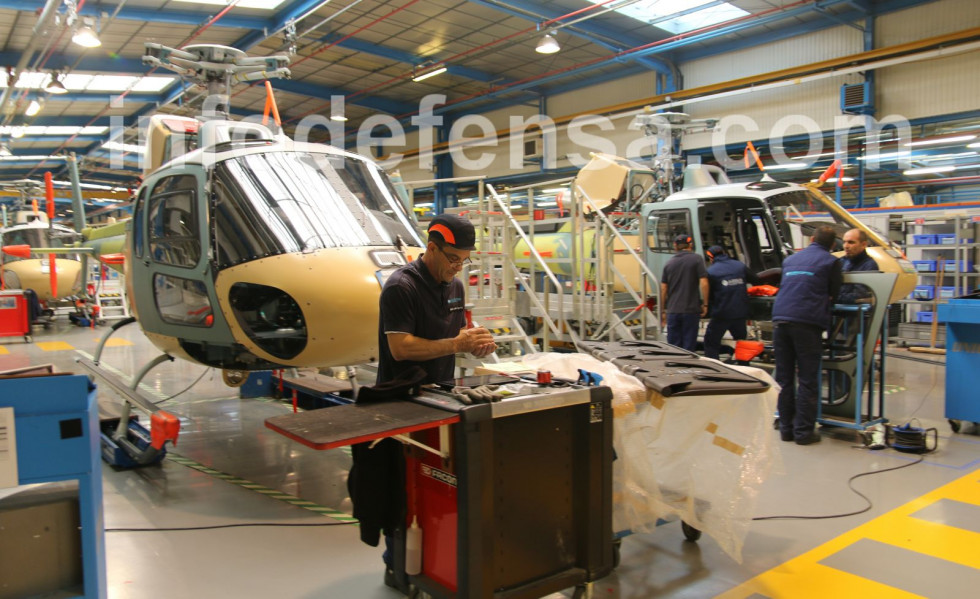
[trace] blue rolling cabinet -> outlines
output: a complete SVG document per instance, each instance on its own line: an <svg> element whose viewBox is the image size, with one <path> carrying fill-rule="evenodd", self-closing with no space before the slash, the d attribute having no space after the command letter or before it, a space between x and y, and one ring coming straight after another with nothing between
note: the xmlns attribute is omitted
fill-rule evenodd
<svg viewBox="0 0 980 599"><path fill-rule="evenodd" d="M980 423L980 402L973 377L980 369L980 290L966 296L952 300L939 306L939 316L946 324L947 329L946 346L947 353L946 364L946 390L945 417L950 420L960 420Z"/></svg>
<svg viewBox="0 0 980 599"><path fill-rule="evenodd" d="M61 598L67 593L94 599L107 597L99 426L95 390L90 388L88 377L79 375L0 377L0 458L7 458L7 464L0 463L0 475L6 474L8 487L14 472L11 457L16 457L16 486L40 483L63 483L47 486L69 488L71 497L61 503L78 511L77 518L70 512L68 521L77 524L20 537L12 532L0 536L0 551L8 568L18 568L4 576L0 597L47 595L54 592ZM26 521L40 512L42 499L32 503L32 497L44 497L44 487L21 490L0 499L0 514L9 517L11 522ZM52 566L49 554L36 559L32 552L47 552L53 549L70 558ZM50 585L53 578L63 582L63 571L69 571L69 579L61 589L37 588L31 585ZM40 567L60 568L59 572L43 575L32 572ZM77 481L77 498L73 486L64 481ZM27 561L27 568L19 568L16 564Z"/></svg>

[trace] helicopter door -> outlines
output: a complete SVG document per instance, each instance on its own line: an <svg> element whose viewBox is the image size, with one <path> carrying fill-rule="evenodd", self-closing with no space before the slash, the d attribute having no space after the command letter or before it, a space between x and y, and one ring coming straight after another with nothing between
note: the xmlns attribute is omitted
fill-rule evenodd
<svg viewBox="0 0 980 599"><path fill-rule="evenodd" d="M648 204L644 206L640 236L648 240L643 249L646 264L656 276L660 277L665 263L676 253L673 242L676 236L681 234L690 235L693 241L693 251L699 253L703 251L698 215L699 206L697 200L680 200L667 203Z"/></svg>
<svg viewBox="0 0 980 599"><path fill-rule="evenodd" d="M736 234L741 257L747 266L754 272L760 272L781 266L782 258L774 228L761 210L740 210L736 213L737 225Z"/></svg>
<svg viewBox="0 0 980 599"><path fill-rule="evenodd" d="M141 324L146 331L191 340L205 340L215 335L214 325L224 325L223 321L215 322L216 303L211 268L207 255L208 217L203 189L204 171L184 165L179 174L161 176L150 181L146 187L151 190L134 215L134 254L139 257L133 261L134 286Z"/></svg>

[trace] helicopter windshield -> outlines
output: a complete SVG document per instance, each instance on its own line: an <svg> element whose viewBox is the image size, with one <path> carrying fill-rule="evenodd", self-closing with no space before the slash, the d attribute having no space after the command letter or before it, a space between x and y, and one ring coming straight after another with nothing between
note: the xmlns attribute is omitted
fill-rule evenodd
<svg viewBox="0 0 980 599"><path fill-rule="evenodd" d="M225 160L216 166L213 179L216 256L220 268L271 255L326 248L397 245L399 237L405 243L424 246L410 217L401 204L387 177L377 166L353 156L287 151L254 153Z"/></svg>
<svg viewBox="0 0 980 599"><path fill-rule="evenodd" d="M791 249L798 250L810 245L810 239L818 227L825 225L833 227L837 234L839 247L834 247L835 251L843 249L841 240L846 232L855 227L854 221L849 220L846 212L828 209L826 202L830 200L820 196L817 192L808 189L793 191L776 195L766 200L770 207L776 224L786 246ZM869 239L869 246L880 245L873 239Z"/></svg>
<svg viewBox="0 0 980 599"><path fill-rule="evenodd" d="M27 245L33 248L63 248L74 244L79 236L71 231L46 227L22 227L6 229L2 234L2 246L14 245ZM4 260L11 261L20 259L9 255Z"/></svg>

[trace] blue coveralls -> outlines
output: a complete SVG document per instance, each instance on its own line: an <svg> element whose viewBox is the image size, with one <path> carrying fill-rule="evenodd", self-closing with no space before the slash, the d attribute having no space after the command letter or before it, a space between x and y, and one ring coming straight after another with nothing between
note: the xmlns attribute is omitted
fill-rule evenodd
<svg viewBox="0 0 980 599"><path fill-rule="evenodd" d="M711 319L705 331L703 342L705 357L719 359L721 340L727 330L734 340L741 340L747 338L746 320L749 315L749 307L747 289L747 282L757 282L758 278L742 263L725 255L719 255L714 258L714 262L707 270L710 288L709 297L709 315Z"/></svg>
<svg viewBox="0 0 980 599"><path fill-rule="evenodd" d="M775 378L781 388L778 399L779 423L782 437L800 440L812 434L815 427L819 397L819 374L823 332L829 328L831 300L839 292L841 281L841 263L825 247L815 242L803 250L786 258L782 265L782 279L773 309L774 332Z"/></svg>

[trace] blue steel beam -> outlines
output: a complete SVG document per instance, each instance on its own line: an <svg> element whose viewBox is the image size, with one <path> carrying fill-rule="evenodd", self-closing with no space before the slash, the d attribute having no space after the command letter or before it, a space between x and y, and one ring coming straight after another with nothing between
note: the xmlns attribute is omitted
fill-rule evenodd
<svg viewBox="0 0 980 599"><path fill-rule="evenodd" d="M104 56L95 56L55 53L50 56L45 63L44 70L60 70L71 67L77 63L74 71L89 71L104 74L144 74L148 68L143 65L141 59L116 57L112 58ZM20 59L22 52L5 51L0 53L0 64L7 65L15 65ZM4 0L0 0L1 5Z"/></svg>

